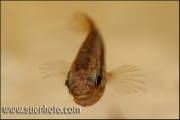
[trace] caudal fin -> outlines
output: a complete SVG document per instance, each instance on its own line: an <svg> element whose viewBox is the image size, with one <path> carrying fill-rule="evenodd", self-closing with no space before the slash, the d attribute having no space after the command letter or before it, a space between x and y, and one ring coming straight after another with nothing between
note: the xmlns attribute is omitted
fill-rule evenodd
<svg viewBox="0 0 180 120"><path fill-rule="evenodd" d="M88 15L82 12L78 12L74 14L69 24L69 28L72 30L78 31L81 32L88 32L95 28L93 21L92 21Z"/></svg>

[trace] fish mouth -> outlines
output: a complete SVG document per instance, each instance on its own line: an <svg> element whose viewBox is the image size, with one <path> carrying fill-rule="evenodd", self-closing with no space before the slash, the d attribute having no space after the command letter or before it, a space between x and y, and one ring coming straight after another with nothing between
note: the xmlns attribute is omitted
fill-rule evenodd
<svg viewBox="0 0 180 120"><path fill-rule="evenodd" d="M87 106L91 105L91 99L90 95L83 95L79 96L74 96L74 99L73 99L76 104L83 106Z"/></svg>
<svg viewBox="0 0 180 120"><path fill-rule="evenodd" d="M87 99L88 97L89 99L89 95L81 95L79 96L73 96L75 100L81 100L82 101Z"/></svg>

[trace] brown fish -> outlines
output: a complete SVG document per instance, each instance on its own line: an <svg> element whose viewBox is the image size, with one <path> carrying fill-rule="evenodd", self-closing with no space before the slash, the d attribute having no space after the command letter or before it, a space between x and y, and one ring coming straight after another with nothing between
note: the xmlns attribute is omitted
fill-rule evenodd
<svg viewBox="0 0 180 120"><path fill-rule="evenodd" d="M67 80L65 81L65 85L69 88L69 92L74 98L74 102L82 106L90 106L96 103L102 96L105 90L105 86L107 82L106 78L107 74L109 76L109 80L113 78L114 77L114 73L118 71L125 72L138 70L136 68L132 68L127 66L120 70L113 71L108 74L106 73L104 55L104 47L103 43L102 38L94 23L93 22L87 15L83 14L84 19L86 20L86 24L88 24L89 28L89 32L77 55L71 66L67 76ZM139 87L135 85L134 85L134 87ZM143 89L140 86L139 89ZM128 88L128 87L129 86L125 87Z"/></svg>
<svg viewBox="0 0 180 120"><path fill-rule="evenodd" d="M80 19L83 30L88 30L88 34L87 37L84 42L80 48L78 53L71 66L67 76L67 81L66 79L65 84L68 88L69 92L74 98L74 102L82 106L90 106L94 104L98 101L99 101L103 94L104 93L106 84L111 84L112 87L121 94L129 94L133 92L137 92L142 91L144 92L147 91L145 87L144 89L140 84L145 83L141 80L133 78L136 77L142 77L142 75L134 72L138 72L138 69L136 67L132 67L128 65L125 65L118 68L108 73L106 72L105 65L105 61L104 57L105 55L104 51L104 47L102 38L93 21L87 15L83 14L78 14L80 15ZM44 78L46 78L50 76L57 76L61 74L64 74L63 69L64 71L67 65L64 61L62 61L52 62L50 61L40 68L45 75Z"/></svg>
<svg viewBox="0 0 180 120"><path fill-rule="evenodd" d="M72 94L76 103L83 106L92 105L98 101L102 96L104 92L105 89L106 79L104 60L104 47L103 42L101 36L96 28L94 24L87 15L84 15L84 16L88 23L90 28L89 33L86 39L82 45L74 61L71 66L69 73L68 71L67 79L65 83L69 90L70 94Z"/></svg>

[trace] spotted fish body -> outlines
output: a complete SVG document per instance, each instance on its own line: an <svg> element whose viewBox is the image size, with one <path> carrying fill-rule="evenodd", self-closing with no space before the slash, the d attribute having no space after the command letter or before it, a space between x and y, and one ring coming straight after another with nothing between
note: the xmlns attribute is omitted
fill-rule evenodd
<svg viewBox="0 0 180 120"><path fill-rule="evenodd" d="M88 24L89 24L89 32L87 37L81 47L74 61L71 66L69 73L68 71L67 79L65 83L69 90L69 93L73 95L74 99L74 103L75 102L80 105L84 106L88 106L92 105L98 101L102 96L104 92L105 88L106 80L104 54L104 47L102 39L99 33L94 24L88 16L84 15L85 19L86 19Z"/></svg>

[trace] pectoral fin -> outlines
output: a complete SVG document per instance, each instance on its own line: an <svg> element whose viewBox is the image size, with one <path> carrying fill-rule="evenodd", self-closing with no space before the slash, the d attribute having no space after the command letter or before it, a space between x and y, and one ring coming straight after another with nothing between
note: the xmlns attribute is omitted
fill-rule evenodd
<svg viewBox="0 0 180 120"><path fill-rule="evenodd" d="M117 91L121 94L129 94L139 92L139 91L146 92L147 90L148 89L144 88L144 81L142 80L144 77L140 72L138 68L129 66L130 65L126 65L122 66L112 71L107 74L107 83L109 84Z"/></svg>
<svg viewBox="0 0 180 120"><path fill-rule="evenodd" d="M70 63L65 61L61 61L63 60L59 61L58 60L56 61L49 61L43 64L41 64L39 65L39 69L40 69L42 74L44 75L43 77L44 79L50 77L54 77L63 76L61 75L66 76L68 72L70 67Z"/></svg>

